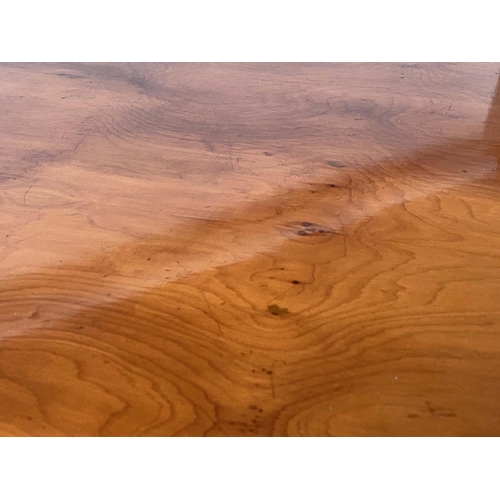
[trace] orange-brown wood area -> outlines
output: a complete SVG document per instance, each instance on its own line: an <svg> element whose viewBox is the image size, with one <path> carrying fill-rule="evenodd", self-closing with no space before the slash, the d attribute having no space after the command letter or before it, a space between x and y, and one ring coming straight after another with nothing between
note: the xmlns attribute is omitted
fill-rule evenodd
<svg viewBox="0 0 500 500"><path fill-rule="evenodd" d="M0 432L3 436L305 436L500 435L500 177L498 173L500 113L497 64L36 64L0 65Z"/></svg>

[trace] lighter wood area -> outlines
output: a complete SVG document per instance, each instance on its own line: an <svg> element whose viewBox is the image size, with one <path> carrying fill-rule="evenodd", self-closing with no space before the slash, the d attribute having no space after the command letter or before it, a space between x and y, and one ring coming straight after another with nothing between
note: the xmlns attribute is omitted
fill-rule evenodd
<svg viewBox="0 0 500 500"><path fill-rule="evenodd" d="M497 87L499 64L36 64L0 64L0 436L500 436L500 91Z"/></svg>

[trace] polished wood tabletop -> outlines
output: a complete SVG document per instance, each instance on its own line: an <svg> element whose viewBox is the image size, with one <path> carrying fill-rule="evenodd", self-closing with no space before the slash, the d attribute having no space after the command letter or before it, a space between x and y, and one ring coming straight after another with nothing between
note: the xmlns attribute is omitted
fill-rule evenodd
<svg viewBox="0 0 500 500"><path fill-rule="evenodd" d="M500 436L500 109L499 64L172 64L10 63L0 65L0 436Z"/></svg>

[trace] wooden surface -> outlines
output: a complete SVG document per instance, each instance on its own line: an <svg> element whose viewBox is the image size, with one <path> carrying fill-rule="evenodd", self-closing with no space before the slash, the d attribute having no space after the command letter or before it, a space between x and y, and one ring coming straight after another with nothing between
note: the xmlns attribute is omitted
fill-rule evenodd
<svg viewBox="0 0 500 500"><path fill-rule="evenodd" d="M500 435L500 177L497 170L500 138L498 64L2 64L0 74L0 435L61 436L299 436Z"/></svg>

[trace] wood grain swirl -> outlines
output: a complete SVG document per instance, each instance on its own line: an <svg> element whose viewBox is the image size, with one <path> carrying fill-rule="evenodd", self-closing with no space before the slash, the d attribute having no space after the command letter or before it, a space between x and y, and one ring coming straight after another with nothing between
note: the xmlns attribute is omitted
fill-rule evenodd
<svg viewBox="0 0 500 500"><path fill-rule="evenodd" d="M500 435L500 159L498 64L37 64L0 64L0 344L0 434L6 436L296 436Z"/></svg>

